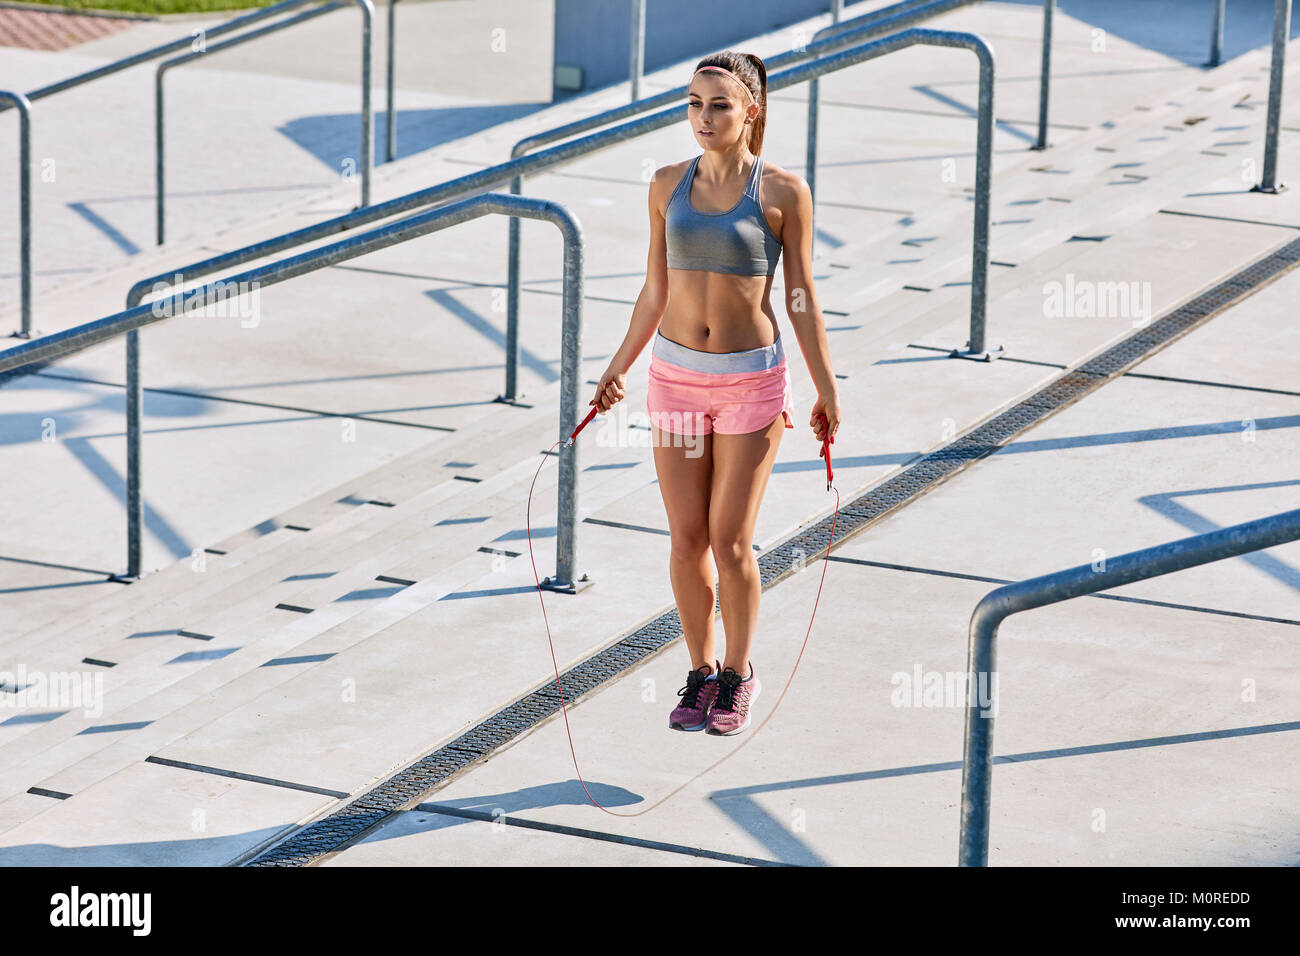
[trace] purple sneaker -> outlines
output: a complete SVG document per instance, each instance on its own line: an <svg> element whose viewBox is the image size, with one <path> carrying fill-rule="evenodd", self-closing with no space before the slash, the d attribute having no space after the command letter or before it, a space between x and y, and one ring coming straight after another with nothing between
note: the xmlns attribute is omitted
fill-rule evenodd
<svg viewBox="0 0 1300 956"><path fill-rule="evenodd" d="M755 676L751 661L749 678L742 680L734 669L728 666L718 678L718 692L707 717L707 733L714 735L734 735L744 730L749 726L751 704L761 691L761 684Z"/></svg>
<svg viewBox="0 0 1300 956"><path fill-rule="evenodd" d="M689 672L686 686L677 692L683 701L670 713L670 728L683 731L696 731L705 729L708 711L718 692L718 679L716 673L718 662L715 661L713 673L706 675L703 670L710 665L703 665L698 669Z"/></svg>

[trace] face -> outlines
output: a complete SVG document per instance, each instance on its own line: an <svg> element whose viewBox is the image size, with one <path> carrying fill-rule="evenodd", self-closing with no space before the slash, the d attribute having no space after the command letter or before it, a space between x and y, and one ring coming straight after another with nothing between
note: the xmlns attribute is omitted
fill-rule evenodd
<svg viewBox="0 0 1300 956"><path fill-rule="evenodd" d="M688 118L698 143L707 149L727 149L738 143L747 130L746 122L748 99L733 80L721 75L704 72L692 79L688 96Z"/></svg>

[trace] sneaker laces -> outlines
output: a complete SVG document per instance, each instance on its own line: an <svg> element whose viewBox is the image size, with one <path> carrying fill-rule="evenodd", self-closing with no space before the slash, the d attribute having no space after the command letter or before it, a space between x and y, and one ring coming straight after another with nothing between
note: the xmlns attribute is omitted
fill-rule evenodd
<svg viewBox="0 0 1300 956"><path fill-rule="evenodd" d="M735 693L742 680L733 668L727 667L718 678L719 688L718 695L713 705L713 710L733 711L735 707Z"/></svg>
<svg viewBox="0 0 1300 956"><path fill-rule="evenodd" d="M699 695L707 679L707 675L702 674L699 670L691 670L688 675L686 686L680 689L676 694L682 698L681 706L689 708L697 708Z"/></svg>

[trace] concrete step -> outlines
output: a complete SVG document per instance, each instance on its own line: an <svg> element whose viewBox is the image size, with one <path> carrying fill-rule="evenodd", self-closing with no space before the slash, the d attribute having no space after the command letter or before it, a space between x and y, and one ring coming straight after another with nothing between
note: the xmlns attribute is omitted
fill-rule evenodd
<svg viewBox="0 0 1300 956"><path fill-rule="evenodd" d="M300 601L307 600L312 602L316 602L316 598L325 596L330 592L326 591L323 595L320 588L304 588L294 592L285 594L286 604L292 604L295 600ZM232 615L242 614L245 615L255 614L263 602L261 594L242 605L237 605L237 610L233 610L227 609L225 617L221 620L230 620ZM202 630L198 626L193 629L205 634L211 631L219 631L223 629L219 627L209 627L208 630ZM80 642L81 646L85 646L85 637L79 634L74 638ZM312 597L303 598L300 594L312 594ZM416 566L419 566L420 558L415 558ZM44 646L43 651L48 652L50 646ZM350 588L352 584L343 583L343 581L339 581L339 584L346 584ZM237 618L241 623L245 618L241 617ZM1130 206L1130 216L1134 215ZM221 600L220 595L217 600Z"/></svg>
<svg viewBox="0 0 1300 956"><path fill-rule="evenodd" d="M357 645L292 677L293 684L262 688L259 695L153 753L202 766L235 767L248 774L279 767L279 778L352 792L436 740L447 740L482 711L485 682L456 676L477 674L471 661L488 652L510 675L506 687L534 686L545 679L544 663L512 651L497 636L479 631L481 641L472 649L440 644L440 662L422 662L413 642L426 641L431 625L444 633L465 633L471 624L450 611L467 610L472 602L452 602L457 608L442 607L405 616L376 634L386 653ZM933 433L940 417L964 400L980 410L971 415L972 425L1055 372L1049 369L999 362L990 366L960 362L944 363L940 373L929 375L932 389L902 391L894 380L905 366L881 364L878 356L836 349L837 367L849 370L844 392L846 409L872 409L867 421L880 426L875 440L886 445L925 448L941 439ZM1133 237L1133 245L1153 251L1141 268L1170 276L1170 285L1209 281L1257 254L1269 242L1285 241L1281 231L1245 224L1222 225L1199 222L1204 240L1200 248L1170 242L1154 243L1150 234ZM317 777L303 777L307 765L292 759L283 744L294 727L320 728L322 718L338 721L337 680L345 672L358 676L367 689L396 686L408 718L400 730L378 712L346 711L349 724L343 736L325 730L325 746L312 757ZM85 808L138 772L125 768L100 779L73 797ZM375 741L383 737L380 726L401 736L400 741L386 741L380 753L364 758L354 744L338 749L344 739ZM570 661L584 652L558 620L553 630L566 645L561 657ZM618 506L642 511L650 505L654 491L644 486ZM1114 331L1101 325L1081 327L1093 350ZM399 660L424 672L431 685L400 678ZM416 700L428 700L431 693L439 699L436 716L409 710ZM1172 235L1168 217L1150 216L1144 223ZM34 806L25 794L16 794L4 813L16 813L17 806ZM509 586L510 570L487 577L494 587ZM593 537L592 547L614 559L608 543ZM1090 245L1078 255L1099 255L1108 244ZM569 624L578 624L573 607L561 602L557 610L569 612ZM48 808L47 813L64 814L71 799ZM1115 262L1134 261L1131 250L1122 249ZM608 573L620 573L619 561L611 561ZM622 564L628 564L631 553L621 546ZM86 772L101 757L87 756ZM897 395L893 408L879 399ZM1222 263L1207 271L1205 261ZM860 371L872 368L871 382ZM1187 224L1180 223L1179 235L1185 235ZM261 674L238 679L254 682ZM1024 286L1035 291L1037 280ZM780 499L798 499L787 492ZM111 765L100 762L100 772Z"/></svg>
<svg viewBox="0 0 1300 956"><path fill-rule="evenodd" d="M1078 173L1092 173L1105 168L1107 151L1122 148L1146 150L1154 126L1179 123L1194 114L1193 104L1214 105L1235 94L1247 95L1262 104L1267 101L1269 51L1259 48L1194 78L1162 90L1141 85L1121 98L1112 97L1109 118L1056 144L1044 151L1025 149L1010 154L994 151L993 200L995 204L1038 196L1050 185L1051 194L1067 197L1080 188L1072 184L1088 179ZM941 202L912 213L918 235L923 227L930 232L962 218L969 219L973 187L953 184L948 197L953 203ZM881 238L874 235L824 252L826 260L832 264L851 263L872 258L867 252L881 248ZM962 165L964 182L973 182L973 156ZM1039 171L1050 178L1042 184L1036 176L1021 178L1022 173Z"/></svg>
<svg viewBox="0 0 1300 956"><path fill-rule="evenodd" d="M485 428L486 433L502 431L501 442L484 442L477 431L449 435L429 443L363 475L350 480L210 546L226 555L205 554L205 573L217 579L281 542L296 540L303 532L285 529L288 525L317 529L335 517L353 513L361 505L374 501L397 504L424 492L448 495L478 483L454 477L488 478L507 461L514 461L514 443L536 433L538 421L554 421L554 405L538 401L535 407L523 408L501 405L494 413L494 427ZM34 628L0 644L0 654L16 640L38 643L60 629L82 626L89 621L110 622L114 609L137 603L136 584L46 625L38 633ZM163 599L195 584L190 560L179 560L148 575L139 584L150 581L149 593ZM176 579L170 590L162 589L161 581ZM452 467L469 463L474 461L474 468Z"/></svg>
<svg viewBox="0 0 1300 956"><path fill-rule="evenodd" d="M1098 210L1113 207L1105 194L1120 186L1143 195L1141 200L1114 204L1139 218L1152 203L1171 197L1184 183L1208 181L1207 170L1221 172L1240 165L1239 148L1229 157L1206 156L1201 153L1225 135L1216 131L1224 117L1233 115L1233 106L1250 81L1227 85L1166 117L1209 118L1180 128L1189 132L1156 134L1127 128L1076 159L1068 160L1068 175L1047 178L1054 163L1045 162L1036 178L1031 171L995 181L990 236L990 260L1015 265L1028 249L1095 228ZM933 289L945 281L969 281L971 205L958 217L949 208L941 219L919 224L901 248L892 237L877 240L869 249L839 251L828 260L832 266L848 267L834 273L834 281L825 284L824 307L850 313L907 284ZM1033 217L1016 219L1017 212L1034 205ZM1246 141L1255 152L1262 152L1262 139ZM880 261L893 263L882 277Z"/></svg>
<svg viewBox="0 0 1300 956"><path fill-rule="evenodd" d="M476 552L475 546L517 526L524 481L478 504L490 517L438 541L445 557L416 585L400 594L360 602L321 620L314 616L258 635L254 621L238 633L245 646L178 679L156 667L109 691L105 712L90 720L71 714L44 728L45 734L22 739L21 745L0 748L7 783L1 785L0 829L29 818L33 806L22 787L38 785L48 789L68 786L73 793L121 768L123 761L139 760L189 730L193 730L314 665L313 657L327 658L370 637L414 611L429 606L452 591L482 577L486 566L497 567L499 559ZM616 480L597 485L583 497L588 508L601 508L608 499L624 495L629 481L644 487L645 479L619 468ZM372 571L394 557L389 553L376 553L372 542L354 545L349 556L355 570ZM142 720L147 724L118 740L111 734L84 735L77 729L115 721L129 723ZM534 498L534 524L554 521L554 509ZM293 664L266 668L265 659L292 653L309 659ZM550 482L539 478L537 495L553 488L556 469L552 468ZM626 451L614 446L605 457L626 457Z"/></svg>
<svg viewBox="0 0 1300 956"><path fill-rule="evenodd" d="M323 536L309 545L304 534L296 551L275 564L252 572L236 584L207 595L183 594L185 612L195 621L186 629L211 636L222 646L238 640L240 657L258 667L266 657L286 651L279 632L290 629L299 642L326 628L392 596L402 587L374 583L379 575L390 577L419 561L424 579L445 574L449 587L458 586L467 566L476 574L499 559L479 551L500 532L509 531L517 517L510 508L524 498L537 470L538 460L530 457L501 470L481 484L467 485L454 501L444 498L445 484L391 509L361 508L312 532ZM182 672L173 667L178 642L122 644L127 629L174 621L174 602L145 601L152 578L136 585L147 610L123 623L98 629L94 645L76 628L40 645L17 648L29 667L56 670L77 668L90 645L96 659L112 659L118 666L105 673L107 708L92 719L74 713L39 728L21 724L10 729L16 743L0 747L0 764L15 752L26 755L46 741L105 724L138 696L179 679ZM535 509L543 518L553 510L559 468L544 469L533 494ZM606 468L606 459L627 457L622 446L605 447L592 443L578 461L588 471ZM269 612L277 601L315 608L306 625L288 624L294 612ZM312 577L312 567L346 568L314 584L290 585L293 577ZM621 486L608 480L584 496L589 507ZM264 640L277 644L272 652L261 653ZM218 664L193 661L207 670ZM435 535L432 525L447 527ZM225 655L215 659L228 668ZM552 553L542 548L542 561Z"/></svg>
<svg viewBox="0 0 1300 956"><path fill-rule="evenodd" d="M227 567L229 573L196 575L186 562L178 562L171 574L164 578L147 577L130 588L136 593L120 600L114 614L96 614L90 626L85 612L77 612L72 621L58 622L6 645L3 651L15 654L37 648L47 654L71 642L83 648L97 640L97 636L148 628L149 623L181 613L200 617L208 606L225 607L233 596L247 593L249 582L282 580L274 576L300 573L314 561L327 559L334 549L345 543L344 534L361 541L391 527L404 532L407 520L436 520L455 514L500 486L508 486L517 478L514 472L503 470L482 482L468 483L449 478L392 507L363 504L306 532L283 529L277 533L277 541L299 540L305 543L295 548L269 547L256 540L236 553L245 559ZM286 599L308 589L301 586L285 589ZM522 473L521 462L514 471Z"/></svg>

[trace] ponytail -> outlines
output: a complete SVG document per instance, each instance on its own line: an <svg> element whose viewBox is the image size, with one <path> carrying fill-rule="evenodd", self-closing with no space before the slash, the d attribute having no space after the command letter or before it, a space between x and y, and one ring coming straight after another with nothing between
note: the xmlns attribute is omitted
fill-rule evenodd
<svg viewBox="0 0 1300 956"><path fill-rule="evenodd" d="M757 75L760 96L755 96L760 110L752 122L749 143L750 152L758 156L762 149L767 113L767 77L765 64L756 54L746 53L740 54L752 64Z"/></svg>

